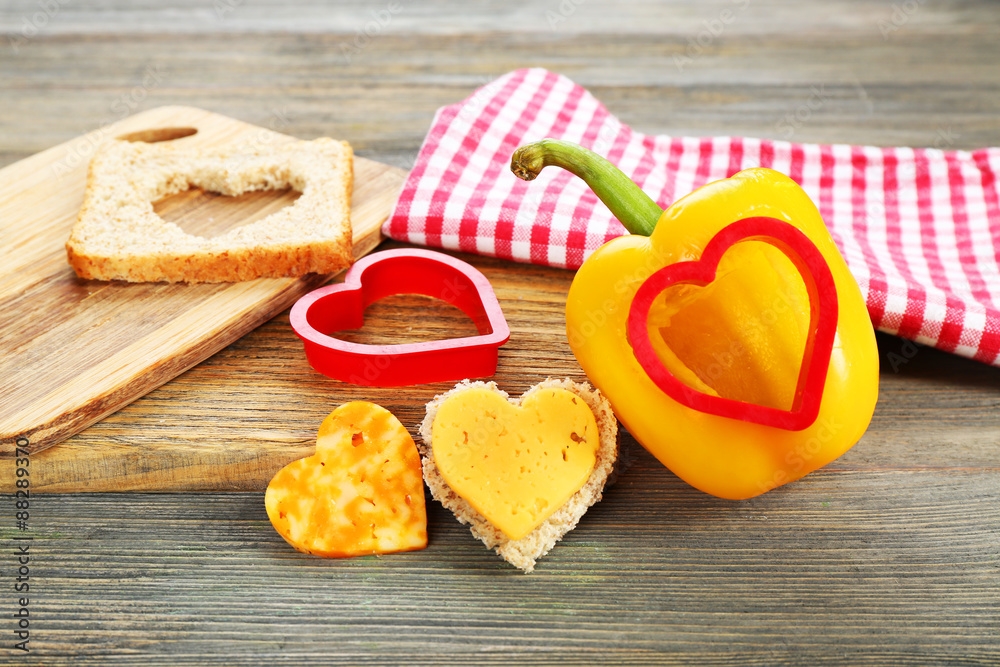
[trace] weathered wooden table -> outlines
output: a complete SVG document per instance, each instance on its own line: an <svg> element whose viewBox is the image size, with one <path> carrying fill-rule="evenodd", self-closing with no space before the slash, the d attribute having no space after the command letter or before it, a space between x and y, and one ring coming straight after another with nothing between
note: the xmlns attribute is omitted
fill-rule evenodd
<svg viewBox="0 0 1000 667"><path fill-rule="evenodd" d="M385 405L415 432L426 401L449 385L369 390L328 380L309 370L285 313L120 412L58 446L88 461L88 479L67 485L41 452L32 462L37 483L28 531L16 531L14 500L5 498L0 665L391 664L1000 664L1000 370L880 335L883 368L880 401L868 434L842 458L802 480L747 502L723 501L692 490L627 438L626 470L575 530L525 577L490 553L436 503L430 503L430 545L424 552L336 561L293 552L271 528L263 508L263 485L282 463L308 453L321 418L339 403L361 397ZM798 140L969 148L1000 144L1000 15L992 2L783 3L758 1L612 3L598 0L527 3L403 2L281 5L242 1L135 3L0 2L1 166L140 110L171 103L201 107L304 138L325 135L349 139L360 155L403 167L411 165L434 111L517 66L541 66L562 72L593 91L622 120L645 132L695 135L738 134ZM564 340L562 308L570 273L463 255L492 280L512 330L495 380L514 394L547 376L583 377ZM370 310L368 340L431 336L468 325L455 310L422 300L394 296ZM17 549L26 535L30 540L30 652L18 651ZM158 465L175 470L165 489L148 482ZM122 467L101 471L102 452L112 452ZM237 441L244 457L219 453Z"/></svg>

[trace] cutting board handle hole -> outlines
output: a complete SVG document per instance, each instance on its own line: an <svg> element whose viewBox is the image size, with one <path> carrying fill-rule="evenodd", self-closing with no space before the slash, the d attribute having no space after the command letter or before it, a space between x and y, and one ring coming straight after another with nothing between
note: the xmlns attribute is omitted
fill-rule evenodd
<svg viewBox="0 0 1000 667"><path fill-rule="evenodd" d="M197 128L189 127L168 127L164 128L157 128L133 132L117 137L118 140L133 142L155 143L174 140L194 135L198 132Z"/></svg>

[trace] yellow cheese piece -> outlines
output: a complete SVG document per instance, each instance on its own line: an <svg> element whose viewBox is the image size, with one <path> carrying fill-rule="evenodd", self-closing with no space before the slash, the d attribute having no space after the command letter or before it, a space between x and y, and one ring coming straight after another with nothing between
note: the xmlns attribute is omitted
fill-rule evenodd
<svg viewBox="0 0 1000 667"><path fill-rule="evenodd" d="M442 403L433 421L431 435L434 462L447 484L511 540L521 539L567 502L587 481L595 465L599 434L594 415L586 403L572 392L558 388L545 388L523 397L518 407L496 392L478 387L453 394Z"/></svg>
<svg viewBox="0 0 1000 667"><path fill-rule="evenodd" d="M359 401L345 404L333 411L320 425L315 455L289 463L273 477L265 494L265 507L275 529L297 550L323 557L346 557L422 549L427 545L427 522L420 460L414 441L405 428L390 412L375 404Z"/></svg>

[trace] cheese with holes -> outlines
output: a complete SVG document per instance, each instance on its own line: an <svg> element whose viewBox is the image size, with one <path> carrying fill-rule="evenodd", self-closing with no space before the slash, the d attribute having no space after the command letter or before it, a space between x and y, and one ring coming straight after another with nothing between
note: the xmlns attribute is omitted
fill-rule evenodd
<svg viewBox="0 0 1000 667"><path fill-rule="evenodd" d="M375 404L359 401L345 404L332 412L320 425L315 455L288 464L273 477L265 494L265 507L275 529L298 551L325 557L347 557L423 549L427 543L427 524L420 459L414 441L405 428L390 412Z"/></svg>
<svg viewBox="0 0 1000 667"><path fill-rule="evenodd" d="M523 398L518 407L497 393L484 388L474 388L454 394L441 404L432 424L433 457L435 465L448 485L512 541L523 538L569 500L587 481L595 465L599 436L594 414L585 402L573 393L561 388L544 388Z"/></svg>

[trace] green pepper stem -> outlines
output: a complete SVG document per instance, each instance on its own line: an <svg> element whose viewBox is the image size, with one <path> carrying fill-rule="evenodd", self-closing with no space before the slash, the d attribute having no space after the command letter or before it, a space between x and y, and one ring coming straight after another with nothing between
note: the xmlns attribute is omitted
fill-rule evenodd
<svg viewBox="0 0 1000 667"><path fill-rule="evenodd" d="M511 171L519 178L526 181L532 181L546 165L556 165L583 179L599 198L630 233L649 236L664 211L631 180L608 160L589 150L571 142L552 139L544 139L518 148L512 156Z"/></svg>

